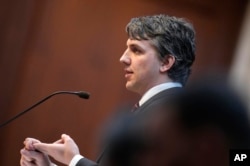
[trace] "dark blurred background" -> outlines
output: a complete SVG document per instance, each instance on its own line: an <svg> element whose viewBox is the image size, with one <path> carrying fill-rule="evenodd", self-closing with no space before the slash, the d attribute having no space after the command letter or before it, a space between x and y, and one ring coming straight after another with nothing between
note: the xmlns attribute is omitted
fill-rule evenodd
<svg viewBox="0 0 250 166"><path fill-rule="evenodd" d="M225 1L211 0L128 0L124 1L108 0L25 0L0 0L0 83L0 124L54 91L63 90L82 90L90 92L91 96L89 100L82 100L72 96L61 95L51 99L31 112L0 129L0 165L19 165L20 155L19 151L23 146L23 142L26 137L32 137L37 138L44 142L52 142L60 138L62 133L69 134L78 144L82 154L91 159L95 159L99 151L99 144L101 136L100 130L108 119L120 105L136 101L140 97L125 90L125 82L123 70L123 65L119 64L119 59L126 47L126 38L125 27L132 17L162 13L186 18L194 25L197 35L197 57L193 69L193 73L190 79L209 69L220 69L227 73L234 71L234 75L238 75L236 70L231 69L236 59L236 54L244 22L250 18L245 18L248 0L229 0Z"/></svg>

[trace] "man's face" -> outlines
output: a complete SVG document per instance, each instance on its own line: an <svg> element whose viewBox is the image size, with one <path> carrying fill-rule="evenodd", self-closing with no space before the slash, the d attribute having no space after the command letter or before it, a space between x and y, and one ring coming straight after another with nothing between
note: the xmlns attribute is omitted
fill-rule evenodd
<svg viewBox="0 0 250 166"><path fill-rule="evenodd" d="M148 40L140 40L128 39L127 42L127 48L122 56L121 55L120 62L125 65L124 72L125 70L125 77L127 81L126 86L127 89L140 94L143 95L146 91L152 87L161 83L166 82L166 74L160 71L160 67L162 66L163 62L159 60L156 49L152 46Z"/></svg>

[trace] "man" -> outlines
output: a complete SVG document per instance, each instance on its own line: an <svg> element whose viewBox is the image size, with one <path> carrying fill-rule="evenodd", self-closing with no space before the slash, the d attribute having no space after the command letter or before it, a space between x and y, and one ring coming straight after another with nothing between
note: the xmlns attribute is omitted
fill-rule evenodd
<svg viewBox="0 0 250 166"><path fill-rule="evenodd" d="M141 95L142 97L138 104L139 108L135 112L136 115L151 109L166 98L170 97L176 93L186 82L191 71L191 67L195 58L195 33L191 24L180 18L172 17L165 15L155 15L153 16L148 16L131 19L126 28L126 31L128 35L127 48L119 61L125 65L126 88ZM49 160L48 155L60 162L67 164L80 166L83 165L97 165L97 164L79 155L79 151L78 148L72 139L66 135L62 135L62 138L53 144L41 144L38 140L27 138L24 143L25 144L25 148L21 150L22 157L20 161L21 165L49 165L52 163Z"/></svg>

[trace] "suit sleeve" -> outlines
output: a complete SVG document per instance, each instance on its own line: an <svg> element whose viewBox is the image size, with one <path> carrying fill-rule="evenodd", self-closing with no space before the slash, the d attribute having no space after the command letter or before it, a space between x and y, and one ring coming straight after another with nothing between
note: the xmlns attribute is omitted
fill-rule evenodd
<svg viewBox="0 0 250 166"><path fill-rule="evenodd" d="M98 164L93 161L90 160L86 158L81 158L83 159L80 159L76 165L77 166L98 166Z"/></svg>

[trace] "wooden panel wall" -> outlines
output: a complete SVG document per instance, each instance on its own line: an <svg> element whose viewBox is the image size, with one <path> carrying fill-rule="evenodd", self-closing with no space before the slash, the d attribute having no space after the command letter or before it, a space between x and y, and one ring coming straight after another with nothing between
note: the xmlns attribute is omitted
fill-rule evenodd
<svg viewBox="0 0 250 166"><path fill-rule="evenodd" d="M19 151L23 146L22 142L27 137L34 137L46 142L52 142L59 138L62 133L66 133L72 136L78 144L82 154L94 160L98 152L101 128L119 105L137 100L138 96L126 91L124 85L123 66L119 63L119 59L126 47L125 43L127 38L124 29L131 17L163 13L188 18L194 25L197 32L197 59L194 66L193 75L197 75L205 69L212 67L221 67L228 71L230 65L239 29L240 28L246 0L228 0L227 3L208 0L201 1L197 0L130 0L122 1L108 0L104 1L94 0L36 0L25 0L19 1L9 0L0 2L0 80L1 84L0 107L0 117L1 123L52 92L60 90L85 90L91 93L91 100L83 100L70 96L57 96L5 127L0 129L1 136L0 141L1 150L0 159L0 165L18 165L20 157Z"/></svg>

